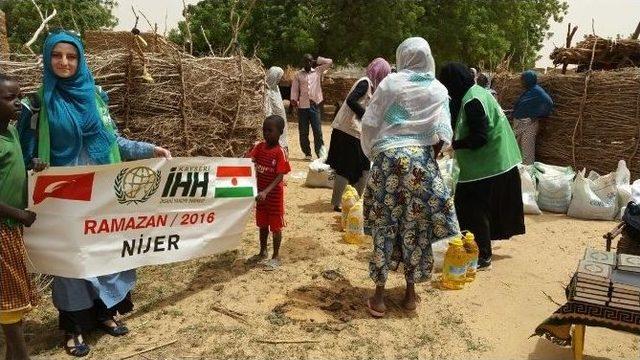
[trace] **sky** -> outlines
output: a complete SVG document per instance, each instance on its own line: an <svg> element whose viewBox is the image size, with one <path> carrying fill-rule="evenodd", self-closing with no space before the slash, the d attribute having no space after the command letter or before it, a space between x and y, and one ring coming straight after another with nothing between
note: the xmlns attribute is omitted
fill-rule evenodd
<svg viewBox="0 0 640 360"><path fill-rule="evenodd" d="M567 24L578 25L578 30L574 38L573 44L582 39L584 35L592 33L592 18L594 21L596 34L603 37L615 37L618 33L628 37L634 30L640 18L640 0L567 0L569 10L562 23L551 22L551 27L550 31L554 33L552 37L544 42L544 46L538 54L542 57L537 63L538 67L552 66L549 55L555 46L563 46L566 40ZM115 15L119 20L119 24L115 29L124 30L130 30L133 26L135 19L131 10L132 5L146 15L152 23L158 23L158 32L163 34L165 27L165 15L167 29L175 27L182 18L182 0L118 0L118 6L115 11ZM138 27L143 31L149 31L147 23L141 18ZM196 4L199 0L184 0L188 4Z"/></svg>

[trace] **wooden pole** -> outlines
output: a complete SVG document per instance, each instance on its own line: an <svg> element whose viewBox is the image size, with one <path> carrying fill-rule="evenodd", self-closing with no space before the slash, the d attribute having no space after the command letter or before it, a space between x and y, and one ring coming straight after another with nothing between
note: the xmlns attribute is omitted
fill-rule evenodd
<svg viewBox="0 0 640 360"><path fill-rule="evenodd" d="M173 340L173 341L155 346L147 349L142 350L120 358L120 360L125 360L154 350L171 345L177 342L179 340Z"/></svg>
<svg viewBox="0 0 640 360"><path fill-rule="evenodd" d="M581 324L575 324L573 327L572 346L573 360L582 360L583 358L584 343L585 339L586 326Z"/></svg>
<svg viewBox="0 0 640 360"><path fill-rule="evenodd" d="M566 41L566 46L565 46L567 49L571 47L571 43L574 36L577 31L578 27L576 26L575 25L571 31L571 24L569 23L568 25ZM562 69L562 74L566 74L566 71L568 66L568 62L564 61Z"/></svg>
<svg viewBox="0 0 640 360"><path fill-rule="evenodd" d="M574 168L577 168L576 153L576 137L579 129L580 131L580 137L582 137L582 126L584 110L586 104L588 93L588 87L590 79L592 73L592 69L595 56L595 51L598 40L595 36L594 19L592 19L592 30L594 37L594 43L592 49L590 64L585 77L584 84L583 96L580 105L579 109L578 118L575 125L572 137L572 156Z"/></svg>
<svg viewBox="0 0 640 360"><path fill-rule="evenodd" d="M124 126L126 130L129 127L130 117L131 99L130 101L131 84L133 80L132 71L132 66L134 58L132 50L129 50L129 58L127 64L125 75L126 82L125 85L124 108Z"/></svg>
<svg viewBox="0 0 640 360"><path fill-rule="evenodd" d="M193 56L193 38L192 33L190 27L190 15L188 11L187 6L184 0L182 0L183 6L183 15L185 19L185 24L187 32L187 35L189 43L189 54Z"/></svg>
<svg viewBox="0 0 640 360"><path fill-rule="evenodd" d="M185 149L190 149L190 145L191 147L188 131L187 104L188 102L186 92L186 86L184 76L184 69L183 65L182 56L179 52L176 52L178 69L180 78L181 86L181 96L180 103L182 130L183 132Z"/></svg>
<svg viewBox="0 0 640 360"><path fill-rule="evenodd" d="M631 37L631 39L637 40L639 38L640 34L640 22L639 22L634 32Z"/></svg>

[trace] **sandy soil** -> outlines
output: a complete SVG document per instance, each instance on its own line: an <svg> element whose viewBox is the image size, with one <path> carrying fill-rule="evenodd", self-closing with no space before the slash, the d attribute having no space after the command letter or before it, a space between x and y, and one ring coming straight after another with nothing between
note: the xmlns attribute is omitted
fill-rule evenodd
<svg viewBox="0 0 640 360"><path fill-rule="evenodd" d="M527 235L496 244L493 271L479 274L476 281L460 291L439 291L427 283L416 287L423 300L416 313L406 313L398 307L403 291L402 274L392 274L388 285L390 309L385 319L372 319L362 302L372 291L372 283L368 276L369 245L355 246L343 242L329 203L330 189L306 189L298 175L306 173L307 163L301 159L295 124L290 124L293 173L288 179L286 206L288 226L285 230L282 254L284 265L278 271L268 272L245 266L244 259L257 253L257 230L250 222L239 251L176 264L141 269L134 297L136 311L125 319L132 332L120 339L97 333L87 338L92 350L89 359L117 359L159 345L167 346L131 358L136 359L452 359L571 359L570 349L558 347L543 339L530 336L537 325L558 308L544 293L549 294L556 302L563 302L566 284L586 246L604 248L601 235L613 227L614 223L577 221L557 214L527 217ZM27 321L28 342L35 359L69 359L60 347L61 335L57 329L57 314L48 296ZM585 359L638 359L638 337L605 329L587 328ZM260 341L297 340L308 342L295 344L271 344ZM329 140L329 127L325 126L325 140Z"/></svg>

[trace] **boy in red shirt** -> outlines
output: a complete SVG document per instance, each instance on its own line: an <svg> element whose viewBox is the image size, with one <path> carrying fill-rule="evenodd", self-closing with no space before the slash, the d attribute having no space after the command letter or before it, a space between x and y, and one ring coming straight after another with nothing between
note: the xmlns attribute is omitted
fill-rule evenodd
<svg viewBox="0 0 640 360"><path fill-rule="evenodd" d="M258 190L256 212L256 223L260 230L260 253L252 257L249 261L256 262L264 260L268 257L267 243L270 230L272 232L273 240L273 254L271 259L265 263L266 270L274 270L280 265L279 250L282 238L281 230L284 226L284 188L283 179L284 175L290 172L291 168L284 151L279 144L279 137L283 133L285 124L284 119L277 115L271 115L266 118L263 124L263 136L265 141L258 143L248 154L254 161L257 173Z"/></svg>

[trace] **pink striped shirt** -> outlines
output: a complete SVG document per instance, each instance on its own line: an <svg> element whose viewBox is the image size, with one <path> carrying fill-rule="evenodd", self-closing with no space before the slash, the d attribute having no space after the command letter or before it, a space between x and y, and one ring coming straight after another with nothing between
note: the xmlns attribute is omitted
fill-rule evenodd
<svg viewBox="0 0 640 360"><path fill-rule="evenodd" d="M303 69L297 72L292 82L291 93L291 100L294 100L298 102L298 107L302 109L310 108L312 100L316 104L323 102L323 97L321 85L321 78L324 72L330 68L333 62L332 59L317 57L317 67L312 68L310 72L307 72Z"/></svg>

